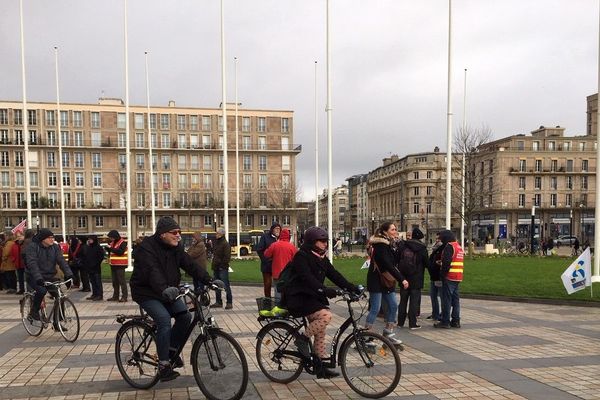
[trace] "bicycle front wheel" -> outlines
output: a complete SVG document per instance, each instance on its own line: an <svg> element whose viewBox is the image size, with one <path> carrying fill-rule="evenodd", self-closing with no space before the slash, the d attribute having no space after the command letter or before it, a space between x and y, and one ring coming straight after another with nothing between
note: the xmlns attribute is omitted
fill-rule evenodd
<svg viewBox="0 0 600 400"><path fill-rule="evenodd" d="M210 400L238 400L244 395L248 381L248 366L243 350L237 341L230 335L218 329L208 329L205 334L198 337L193 344L191 360L195 379L202 393Z"/></svg>
<svg viewBox="0 0 600 400"><path fill-rule="evenodd" d="M123 324L117 333L115 347L115 355L118 368L122 376L132 387L140 389L147 389L155 385L159 381L158 370L158 354L155 336L151 326L141 321L131 320Z"/></svg>
<svg viewBox="0 0 600 400"><path fill-rule="evenodd" d="M295 336L295 330L288 323L276 321L268 324L266 329L262 330L257 337L256 352L256 356L259 367L265 376L272 381L285 384L289 383L297 379L301 374L303 365L298 352L295 346L292 342Z"/></svg>
<svg viewBox="0 0 600 400"><path fill-rule="evenodd" d="M75 342L78 337L80 330L80 322L77 310L71 300L65 297L60 299L60 306L58 310L56 310L54 314L56 319L56 326L65 340L69 342Z"/></svg>
<svg viewBox="0 0 600 400"><path fill-rule="evenodd" d="M33 302L33 295L30 293L25 293L23 297L20 302L20 308L23 326L30 336L39 336L43 330L43 325L42 321L38 320L34 320L31 315L31 310Z"/></svg>
<svg viewBox="0 0 600 400"><path fill-rule="evenodd" d="M340 350L340 366L344 378L352 390L364 397L371 398L382 398L391 393L397 386L401 377L401 361L397 350L390 341L378 333L366 331L359 331L344 341Z"/></svg>

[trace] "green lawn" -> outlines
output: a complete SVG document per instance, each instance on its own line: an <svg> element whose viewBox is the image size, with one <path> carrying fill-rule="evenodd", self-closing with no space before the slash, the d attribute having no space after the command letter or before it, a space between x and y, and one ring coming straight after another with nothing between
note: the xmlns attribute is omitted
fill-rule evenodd
<svg viewBox="0 0 600 400"><path fill-rule="evenodd" d="M594 298L590 298L590 288L570 295L566 294L560 276L574 258L550 257L468 257L465 261L465 278L460 287L461 294L475 294L527 298L563 299L600 302L600 284L595 285ZM232 283L262 283L258 259L250 260L232 260L233 273L229 273ZM342 258L334 260L335 267L348 279L356 284L366 284L366 269L360 270L364 258ZM106 264L103 268L103 276L104 280L110 280L110 271ZM425 290L427 292L429 279L427 274Z"/></svg>

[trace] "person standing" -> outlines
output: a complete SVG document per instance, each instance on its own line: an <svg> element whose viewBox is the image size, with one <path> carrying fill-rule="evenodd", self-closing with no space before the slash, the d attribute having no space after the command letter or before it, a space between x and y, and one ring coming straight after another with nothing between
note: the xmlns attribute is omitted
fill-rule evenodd
<svg viewBox="0 0 600 400"><path fill-rule="evenodd" d="M73 273L73 288L79 288L81 283L80 274L81 260L80 256L80 252L82 244L77 236L72 236L69 243L68 252L68 262L71 269Z"/></svg>
<svg viewBox="0 0 600 400"><path fill-rule="evenodd" d="M225 309L229 310L233 308L232 301L232 293L229 278L229 267L231 256L231 247L226 238L225 237L225 228L217 228L216 237L213 247L213 251L212 268L214 276L214 279L221 280L224 284L226 292L226 304ZM223 307L221 291L216 291L215 296L215 303L210 306L212 307Z"/></svg>
<svg viewBox="0 0 600 400"><path fill-rule="evenodd" d="M417 317L419 313L421 293L421 289L423 288L424 272L428 262L428 255L426 246L420 241L424 236L420 229L416 228L412 232L412 239L401 242L397 253L398 259L398 267L407 280L409 284L407 288L400 287L400 302L398 310L398 326L403 326L408 315L410 329L419 329L420 327L417 322Z"/></svg>
<svg viewBox="0 0 600 400"><path fill-rule="evenodd" d="M382 299L387 304L383 334L396 345L402 344L401 340L395 338L394 328L396 324L397 305L395 293L395 283L390 287L385 287L381 281L380 275L387 271L399 282L404 289L408 288L409 283L397 268L391 242L397 237L397 228L392 222L386 221L376 230L375 235L370 238L369 243L371 260L367 274L367 289L369 293L369 299L370 303L369 312L366 319L366 328L371 330L381 306Z"/></svg>
<svg viewBox="0 0 600 400"><path fill-rule="evenodd" d="M257 252L261 261L261 271L263 279L263 288L265 297L271 297L272 279L272 260L263 254L270 245L277 241L281 231L281 225L277 222L273 222L269 232L263 234L260 239L256 249Z"/></svg>
<svg viewBox="0 0 600 400"><path fill-rule="evenodd" d="M287 229L282 229L278 240L266 249L264 253L265 256L272 259L272 271L273 285L275 292L275 301L278 306L281 300L281 294L277 288L277 282L281 273L286 266L292 259L298 250L290 241L290 231Z"/></svg>
<svg viewBox="0 0 600 400"><path fill-rule="evenodd" d="M207 254L207 250L202 236L200 232L194 232L192 236L193 240L192 245L188 248L187 252L194 261L205 271L207 270L208 261ZM201 280L194 279L193 283L194 287L194 291L198 294L202 290L204 289L204 285Z"/></svg>
<svg viewBox="0 0 600 400"><path fill-rule="evenodd" d="M15 244L15 240L13 232L8 231L6 234L6 239L1 255L1 260L0 269L3 273L4 281L5 288L7 289L6 294L15 294L17 291L17 284L16 267L12 257L12 249Z"/></svg>
<svg viewBox="0 0 600 400"><path fill-rule="evenodd" d="M103 300L103 287L101 277L101 265L105 257L105 253L99 243L96 235L90 235L87 239L86 243L82 248L81 254L82 262L82 268L86 270L91 286L91 296L87 297L86 300L99 301Z"/></svg>
<svg viewBox="0 0 600 400"><path fill-rule="evenodd" d="M448 329L451 327L460 328L460 307L459 284L463 280L464 260L464 251L458 243L454 234L449 230L442 230L439 235L443 248L440 261L441 267L442 289L442 320L434 325L435 328L443 328Z"/></svg>
<svg viewBox="0 0 600 400"><path fill-rule="evenodd" d="M430 288L429 292L432 308L432 313L426 318L437 322L441 320L441 311L439 298L441 298L442 281L440 275L440 271L441 257L443 248L438 233L436 236L436 240L432 248L432 252L429 258L428 266L427 266L430 278Z"/></svg>
<svg viewBox="0 0 600 400"><path fill-rule="evenodd" d="M113 290L113 296L106 301L113 301L126 302L128 297L127 283L125 277L125 270L128 264L127 243L116 230L112 230L108 233L108 237L112 240L106 249L109 254L109 262L111 269L111 274ZM119 292L121 292L121 297L119 297Z"/></svg>
<svg viewBox="0 0 600 400"><path fill-rule="evenodd" d="M40 320L39 312L41 303L43 299L50 289L52 295L56 296L55 289L44 286L45 281L53 281L57 279L57 264L63 273L65 282L72 279L73 275L71 270L64 258L61 248L55 243L53 232L48 229L42 228L29 244L25 250L25 261L28 285L35 291L31 313L31 317L36 320Z"/></svg>
<svg viewBox="0 0 600 400"><path fill-rule="evenodd" d="M10 256L12 259L16 269L19 290L15 293L19 295L23 294L25 290L24 275L24 261L21 256L21 252L24 241L23 233L19 231L16 235L15 243L11 249L11 253Z"/></svg>

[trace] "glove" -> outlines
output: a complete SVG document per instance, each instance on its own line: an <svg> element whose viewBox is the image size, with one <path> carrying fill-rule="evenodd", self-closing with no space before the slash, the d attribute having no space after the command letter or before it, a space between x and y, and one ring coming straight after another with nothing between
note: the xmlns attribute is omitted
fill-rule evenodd
<svg viewBox="0 0 600 400"><path fill-rule="evenodd" d="M333 288L328 288L328 287L324 289L324 291L325 295L329 298L333 298L337 296L337 290Z"/></svg>
<svg viewBox="0 0 600 400"><path fill-rule="evenodd" d="M71 285L72 287L72 282L73 276L65 276L65 285L67 289L70 289Z"/></svg>
<svg viewBox="0 0 600 400"><path fill-rule="evenodd" d="M45 279L38 279L37 281L36 279L36 284L39 286L44 286L45 281L43 280Z"/></svg>
<svg viewBox="0 0 600 400"><path fill-rule="evenodd" d="M212 280L211 284L215 286L219 289L223 289L225 285L224 286L224 282L218 279L213 279L215 280Z"/></svg>
<svg viewBox="0 0 600 400"><path fill-rule="evenodd" d="M168 287L162 291L162 297L166 300L171 303L174 302L179 294L179 289L175 287Z"/></svg>
<svg viewBox="0 0 600 400"><path fill-rule="evenodd" d="M364 290L364 286L360 285L356 286L354 286L350 291L358 295L362 294L362 293Z"/></svg>

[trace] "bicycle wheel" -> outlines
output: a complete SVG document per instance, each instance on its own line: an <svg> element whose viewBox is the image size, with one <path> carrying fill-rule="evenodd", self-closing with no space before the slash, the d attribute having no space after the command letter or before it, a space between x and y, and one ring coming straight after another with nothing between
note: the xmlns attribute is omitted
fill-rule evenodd
<svg viewBox="0 0 600 400"><path fill-rule="evenodd" d="M132 387L140 389L148 389L157 383L159 378L158 373L158 353L156 345L156 338L151 326L144 322L136 320L131 320L123 324L117 333L115 347L115 355L118 368L122 376Z"/></svg>
<svg viewBox="0 0 600 400"><path fill-rule="evenodd" d="M275 321L268 325L269 328L260 332L257 338L256 351L256 357L260 369L267 378L275 382L287 384L297 379L301 373L303 366L301 358L297 355L290 354L290 352L296 353L297 350L293 342L295 331L288 323Z"/></svg>
<svg viewBox="0 0 600 400"><path fill-rule="evenodd" d="M344 379L354 391L364 397L371 398L381 398L392 392L398 384L401 377L401 362L398 352L390 341L378 333L366 331L361 331L348 337L342 344L339 361Z"/></svg>
<svg viewBox="0 0 600 400"><path fill-rule="evenodd" d="M30 336L39 336L43 330L43 325L42 321L36 320L33 319L30 314L33 302L33 295L30 293L25 293L23 297L20 301L20 308L23 326Z"/></svg>
<svg viewBox="0 0 600 400"><path fill-rule="evenodd" d="M55 320L55 325L58 329L65 340L72 343L77 339L80 332L80 323L78 313L73 303L70 299L64 297L60 299L60 308L54 312Z"/></svg>
<svg viewBox="0 0 600 400"><path fill-rule="evenodd" d="M244 395L248 381L248 366L243 350L237 341L230 335L218 329L208 329L205 335L199 336L194 342L191 359L195 379L202 393L210 400L238 400Z"/></svg>

